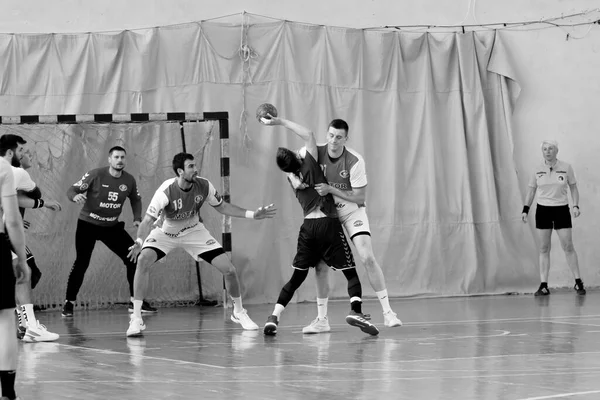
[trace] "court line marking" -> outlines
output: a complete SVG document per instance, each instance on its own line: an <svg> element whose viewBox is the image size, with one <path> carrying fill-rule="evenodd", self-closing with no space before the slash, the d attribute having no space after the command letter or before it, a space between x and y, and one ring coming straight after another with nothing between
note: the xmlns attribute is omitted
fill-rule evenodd
<svg viewBox="0 0 600 400"><path fill-rule="evenodd" d="M585 327L600 327L600 325L598 324L579 323L563 321L549 321L545 319L543 319L539 321L542 322L544 322L556 324L563 324L580 326Z"/></svg>
<svg viewBox="0 0 600 400"><path fill-rule="evenodd" d="M499 322L505 323L528 322L538 322L542 321L551 322L558 319L600 318L600 314L596 315L587 315L575 316L571 315L540 318L533 317L481 320L438 321L412 322L404 322L403 327L416 326L446 326L466 324L494 323ZM243 329L213 328L215 329L193 329L171 330L146 330L145 334L180 334L191 333L212 332L216 333L229 331L238 332L243 332ZM123 332L100 332L78 333L76 334L64 333L60 336L69 337L75 337L82 336L91 337L98 336L123 335ZM280 328L291 329L303 328L306 325L284 325ZM331 327L344 327L348 324L330 324ZM594 326L600 326L600 325L591 325Z"/></svg>
<svg viewBox="0 0 600 400"><path fill-rule="evenodd" d="M484 356L464 357L442 358L420 359L404 360L399 360L389 361L387 362L399 363L437 362L467 360L492 359L496 358L519 357L535 356L536 357L559 356L572 356L588 354L600 354L600 351L595 351L591 352L555 353L546 353L542 354L538 353L529 353L513 354ZM387 361L364 361L360 362L347 362L327 363L323 363L319 366L307 364L294 364L272 365L246 366L230 367L228 368L235 369L266 368L293 367L306 367L310 368L331 366L338 365L361 364L361 365L370 364L377 364L386 362Z"/></svg>
<svg viewBox="0 0 600 400"><path fill-rule="evenodd" d="M331 379L327 377L320 377L304 379L295 379L283 378L278 380L271 377L267 377L263 380L257 379L243 379L195 380L160 380L154 379L144 380L138 379L122 380L39 380L21 383L36 385L42 383L80 383L84 382L95 383L124 383L141 382L161 384L166 383L206 384L209 383L253 383L257 384L268 383L312 383L317 382L321 383L332 382L356 382L356 378L336 379ZM483 376L481 375L465 375L442 377L438 375L415 377L395 377L367 378L361 379L361 382L378 382L401 381L412 381L438 379L440 380L451 379L464 379L509 377L530 376L543 376L548 375L544 372L539 373L494 375ZM566 397L576 395L600 393L600 389L595 391L583 392L555 395L554 396ZM519 400L538 400L555 398L557 397L543 397L525 398ZM566 375L570 373L557 373L552 375Z"/></svg>
<svg viewBox="0 0 600 400"><path fill-rule="evenodd" d="M542 400L560 398L576 396L591 394L596 394L600 393L600 390L596 390L592 391L576 392L569 393L565 393L552 395L533 397L523 398L519 400Z"/></svg>
<svg viewBox="0 0 600 400"><path fill-rule="evenodd" d="M149 356L116 351L112 350L92 348L90 347L78 346L60 343L55 344L65 347L86 350L107 354L111 354L122 355L130 357L143 358L161 361L165 361L175 363L183 364L187 364L212 368L221 369L228 369L228 367L201 363L190 361L186 361L161 357Z"/></svg>

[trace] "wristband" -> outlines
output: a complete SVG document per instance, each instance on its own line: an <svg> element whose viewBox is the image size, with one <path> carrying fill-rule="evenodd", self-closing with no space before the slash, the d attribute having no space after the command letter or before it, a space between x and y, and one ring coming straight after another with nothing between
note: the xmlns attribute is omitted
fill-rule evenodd
<svg viewBox="0 0 600 400"><path fill-rule="evenodd" d="M44 205L44 200L42 199L36 199L35 201L34 199L34 204L33 208L42 208Z"/></svg>
<svg viewBox="0 0 600 400"><path fill-rule="evenodd" d="M522 213L528 214L530 209L530 206L525 205L524 204Z"/></svg>
<svg viewBox="0 0 600 400"><path fill-rule="evenodd" d="M573 206L573 208L575 208L579 209L581 208L577 205Z"/></svg>
<svg viewBox="0 0 600 400"><path fill-rule="evenodd" d="M254 219L255 212L253 211L247 210L245 213L245 218L250 219Z"/></svg>
<svg viewBox="0 0 600 400"><path fill-rule="evenodd" d="M141 246L142 246L144 241L140 238L139 237L134 241Z"/></svg>

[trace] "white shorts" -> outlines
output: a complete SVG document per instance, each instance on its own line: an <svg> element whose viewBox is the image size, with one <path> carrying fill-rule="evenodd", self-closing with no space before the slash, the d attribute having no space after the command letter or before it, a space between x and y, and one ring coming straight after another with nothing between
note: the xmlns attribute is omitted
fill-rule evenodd
<svg viewBox="0 0 600 400"><path fill-rule="evenodd" d="M177 248L182 248L196 260L199 260L199 256L204 253L213 250L222 248L221 244L214 239L204 225L200 223L184 235L176 237L172 237L166 234L159 228L154 228L144 242L142 248L153 248L162 251L165 255Z"/></svg>
<svg viewBox="0 0 600 400"><path fill-rule="evenodd" d="M340 217L339 218L350 239L351 239L358 234L366 234L370 235L370 229L369 222L366 211L366 207L360 207L350 213Z"/></svg>

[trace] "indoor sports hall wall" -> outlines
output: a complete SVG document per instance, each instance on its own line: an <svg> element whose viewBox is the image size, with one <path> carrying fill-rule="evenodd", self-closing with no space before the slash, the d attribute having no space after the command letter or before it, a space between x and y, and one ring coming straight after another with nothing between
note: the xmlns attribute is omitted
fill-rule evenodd
<svg viewBox="0 0 600 400"><path fill-rule="evenodd" d="M273 102L283 115L313 128L322 142L328 121L336 117L347 119L351 127L349 144L364 154L370 181L367 198L376 254L384 270L391 295L498 293L508 291L533 291L537 285L537 252L533 224L523 225L519 219L527 177L540 159L540 141L548 137L559 140L561 158L572 163L580 183L582 217L575 221L574 238L584 281L591 287L600 283L597 265L600 228L600 189L597 124L600 26L512 31L481 30L461 32L352 29L370 26L420 24L424 25L534 20L592 7L589 1L572 2L566 11L561 1L544 2L543 8L525 8L518 2L465 1L461 8L438 1L421 2L418 8L406 2L373 2L367 11L363 1L350 8L347 2L311 2L268 9L258 0L230 10L236 3L198 7L187 1L174 8L158 1L152 13L137 8L124 20L118 9L70 9L61 18L75 17L69 23L52 25L50 18L29 15L20 22L0 20L1 32L56 32L70 27L76 32L92 30L117 30L103 33L0 35L0 57L5 67L0 79L0 114L107 113L177 111L229 111L230 121L233 202L249 209L275 202L280 214L272 221L233 220L233 252L248 302L272 302L289 276L302 212L273 160L277 146L299 147L301 143L289 133L260 126L252 115L258 103ZM194 296L193 270L185 265L176 272L186 278L156 271L156 294L163 284ZM551 286L569 286L572 281L556 239L552 252ZM72 260L49 259L39 262L58 282L66 280ZM70 206L61 216L63 225L51 223L46 234L66 227L65 235L73 237L78 207ZM312 299L315 295L312 280L299 291L298 300ZM207 271L207 285L216 293L220 284L219 277ZM334 296L345 297L344 280L335 276ZM167 26L173 23L217 17L231 13L235 15L206 22ZM299 23L240 13L244 10L309 23ZM373 295L364 272L360 269L365 295ZM144 26L165 26L126 32L121 29ZM101 276L102 262L89 267ZM127 286L116 278L106 284ZM36 246L49 246L40 235ZM64 190L71 182L58 180ZM66 237L60 246L73 246ZM117 297L126 298L125 289Z"/></svg>

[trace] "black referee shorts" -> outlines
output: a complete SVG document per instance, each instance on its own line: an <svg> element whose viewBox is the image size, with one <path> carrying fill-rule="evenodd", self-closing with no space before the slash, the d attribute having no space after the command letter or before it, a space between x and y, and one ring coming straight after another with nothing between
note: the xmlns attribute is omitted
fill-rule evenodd
<svg viewBox="0 0 600 400"><path fill-rule="evenodd" d="M555 206L546 206L537 204L535 219L537 229L556 229L554 230L572 228L572 221L569 205Z"/></svg>
<svg viewBox="0 0 600 400"><path fill-rule="evenodd" d="M16 277L15 279L12 263L11 246L6 234L2 232L0 235L0 309L8 309L15 308L15 291Z"/></svg>
<svg viewBox="0 0 600 400"><path fill-rule="evenodd" d="M326 217L314 219L305 219L300 229L297 245L297 252L292 265L295 269L305 270L312 267L316 267L320 260L324 260L328 266L336 270L341 270L355 268L355 262L349 245L344 234L342 226L338 218L331 218Z"/></svg>

